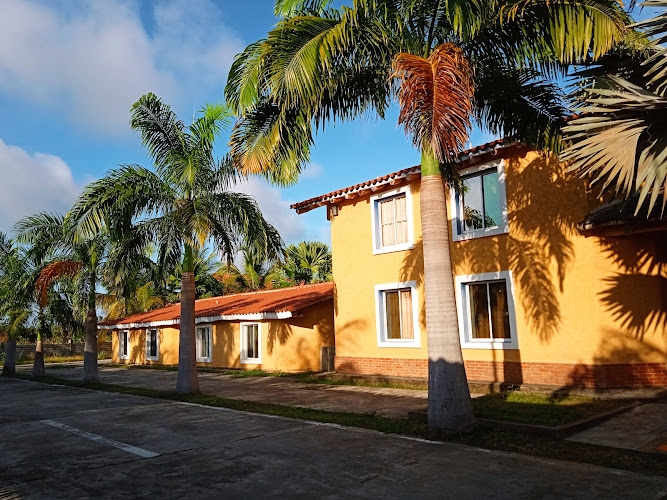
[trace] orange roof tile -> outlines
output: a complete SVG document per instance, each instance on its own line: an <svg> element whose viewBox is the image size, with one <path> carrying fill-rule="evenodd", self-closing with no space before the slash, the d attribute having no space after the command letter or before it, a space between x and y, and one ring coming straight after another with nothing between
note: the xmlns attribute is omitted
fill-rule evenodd
<svg viewBox="0 0 667 500"><path fill-rule="evenodd" d="M199 323L214 321L229 320L282 319L291 317L295 312L310 306L333 298L333 282L322 283L292 287L241 293L203 299L195 300L195 320ZM180 302L166 307L113 320L101 322L97 325L106 329L133 328L139 328L151 326L163 326L177 324L180 319Z"/></svg>
<svg viewBox="0 0 667 500"><path fill-rule="evenodd" d="M341 189L297 203L291 205L290 208L294 209L299 213L304 213L327 203L331 203L344 198L346 194L390 183L395 180L401 179L413 175L420 174L420 166L417 165L358 184ZM458 164L463 163L471 158L503 148L517 144L516 140L509 138L497 140L477 146L461 152L455 161Z"/></svg>

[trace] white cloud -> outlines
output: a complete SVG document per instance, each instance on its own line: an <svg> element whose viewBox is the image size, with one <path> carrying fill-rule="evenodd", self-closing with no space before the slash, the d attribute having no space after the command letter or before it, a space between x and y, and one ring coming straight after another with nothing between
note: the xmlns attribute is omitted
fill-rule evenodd
<svg viewBox="0 0 667 500"><path fill-rule="evenodd" d="M287 244L304 240L306 233L306 227L302 216L298 215L295 211L289 208L291 201L283 199L280 190L257 178L250 178L229 190L246 193L254 197L258 203L265 219L276 227L283 239Z"/></svg>
<svg viewBox="0 0 667 500"><path fill-rule="evenodd" d="M153 11L154 28L149 34L141 20L138 5L118 0L38 3L27 0L3 0L0 22L0 91L38 105L46 105L66 114L88 130L118 134L127 133L130 105L145 92L154 92L176 107L201 106L204 94L218 88L222 98L222 86L234 55L244 47L233 32L225 27L218 7L207 0L183 2L172 0L156 5Z"/></svg>
<svg viewBox="0 0 667 500"><path fill-rule="evenodd" d="M320 164L316 163L310 163L304 170L300 175L300 178L319 178L323 174L324 170Z"/></svg>
<svg viewBox="0 0 667 500"><path fill-rule="evenodd" d="M83 188L73 178L71 168L60 158L49 154L37 153L31 154L19 147L5 144L0 138L0 230L10 231L14 223L21 217L43 211L51 211L64 213L69 209Z"/></svg>

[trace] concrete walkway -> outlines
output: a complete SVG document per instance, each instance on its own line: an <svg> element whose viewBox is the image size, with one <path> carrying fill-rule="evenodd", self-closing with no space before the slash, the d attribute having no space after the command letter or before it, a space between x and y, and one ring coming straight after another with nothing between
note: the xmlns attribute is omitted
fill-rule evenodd
<svg viewBox="0 0 667 500"><path fill-rule="evenodd" d="M303 407L321 410L360 413L372 413L383 416L397 418L407 418L408 411L423 410L427 405L427 390L417 390L324 385L299 383L289 377L257 377L237 378L215 373L199 373L200 390L204 393L234 399ZM175 390L177 371L127 368L99 365L100 382L125 386L171 391ZM82 362L55 367L46 366L46 374L73 380L81 380L83 372ZM17 371L29 373L31 369L30 365L17 366Z"/></svg>
<svg viewBox="0 0 667 500"><path fill-rule="evenodd" d="M453 443L437 443L364 430L168 401L0 378L0 498L224 498L228 499L275 498L460 498L629 498L646 499L665 498L667 479L588 465L478 449Z"/></svg>
<svg viewBox="0 0 667 500"><path fill-rule="evenodd" d="M644 451L667 453L667 404L653 403L647 403L603 422L594 427L572 435L569 440L600 445Z"/></svg>

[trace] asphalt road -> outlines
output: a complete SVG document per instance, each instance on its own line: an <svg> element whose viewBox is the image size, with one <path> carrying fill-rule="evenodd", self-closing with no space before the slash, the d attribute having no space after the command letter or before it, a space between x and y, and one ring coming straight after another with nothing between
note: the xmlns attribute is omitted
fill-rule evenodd
<svg viewBox="0 0 667 500"><path fill-rule="evenodd" d="M661 498L667 494L666 479L580 464L477 449L455 444L430 442L381 434L376 432L165 401L14 380L0 379L0 498L105 498L150 497L173 498L480 498Z"/></svg>

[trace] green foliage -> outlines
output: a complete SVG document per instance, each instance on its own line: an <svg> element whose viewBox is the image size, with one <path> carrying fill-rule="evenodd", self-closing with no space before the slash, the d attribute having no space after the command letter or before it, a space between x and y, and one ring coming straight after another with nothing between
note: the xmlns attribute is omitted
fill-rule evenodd
<svg viewBox="0 0 667 500"><path fill-rule="evenodd" d="M290 281L296 284L306 284L330 281L332 280L332 256L328 246L320 241L304 242L295 245L289 245L286 249L284 262L282 266L282 270L286 278Z"/></svg>
<svg viewBox="0 0 667 500"><path fill-rule="evenodd" d="M572 95L578 102L580 115L569 122L563 130L568 147L561 155L561 159L570 163L570 168L600 184L603 191L609 189L628 198L638 194L635 214L639 213L644 203L648 206L647 215L652 215L654 208L662 215L667 203L667 94L667 49L659 45L667 41L667 0L652 0L642 5L665 8L661 15L634 26L653 39L650 45L640 52L618 50L599 68L579 72L580 88ZM661 208L657 203L661 192L662 196Z"/></svg>

